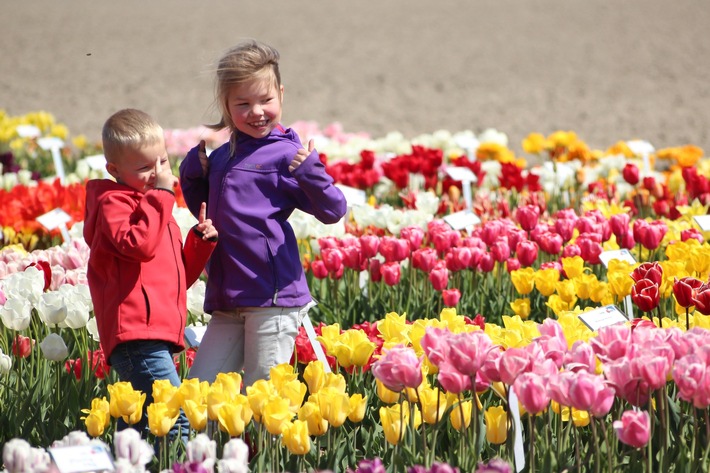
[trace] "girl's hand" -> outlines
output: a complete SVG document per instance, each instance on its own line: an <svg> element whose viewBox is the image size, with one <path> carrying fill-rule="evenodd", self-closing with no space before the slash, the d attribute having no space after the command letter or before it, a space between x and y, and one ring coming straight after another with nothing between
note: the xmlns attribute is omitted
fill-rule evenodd
<svg viewBox="0 0 710 473"><path fill-rule="evenodd" d="M198 155L203 172L203 177L208 174L209 166L209 161L208 157L206 153L205 140L200 140L198 150Z"/></svg>
<svg viewBox="0 0 710 473"><path fill-rule="evenodd" d="M306 159L314 149L314 142L312 138L308 143L308 150L302 148L298 150L294 158L291 162L289 166L289 170L291 173L301 165Z"/></svg>
<svg viewBox="0 0 710 473"><path fill-rule="evenodd" d="M178 178L172 174L170 166L162 166L161 162L163 158L157 157L155 166L154 170L155 176L155 182L154 187L159 188L171 190L178 185Z"/></svg>
<svg viewBox="0 0 710 473"><path fill-rule="evenodd" d="M206 219L206 204L204 201L201 205L198 218L198 223L196 227L198 231L202 233L202 239L205 240L218 237L218 233L216 229L213 225L211 219Z"/></svg>

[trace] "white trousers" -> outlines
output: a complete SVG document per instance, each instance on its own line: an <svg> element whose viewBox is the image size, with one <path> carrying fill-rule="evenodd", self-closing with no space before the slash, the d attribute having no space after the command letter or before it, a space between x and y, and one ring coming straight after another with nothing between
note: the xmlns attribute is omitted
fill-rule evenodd
<svg viewBox="0 0 710 473"><path fill-rule="evenodd" d="M299 327L312 304L301 307L290 308L276 307L244 307L228 311L215 311L212 315L197 352L188 377L212 383L219 372L243 372L243 384L245 388L258 379L269 379L269 369L281 363L288 363L292 356Z"/></svg>

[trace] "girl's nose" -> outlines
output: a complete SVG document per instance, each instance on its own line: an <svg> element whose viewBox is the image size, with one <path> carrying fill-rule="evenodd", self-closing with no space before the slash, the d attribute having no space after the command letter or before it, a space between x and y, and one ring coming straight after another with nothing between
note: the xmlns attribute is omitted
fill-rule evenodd
<svg viewBox="0 0 710 473"><path fill-rule="evenodd" d="M260 104L256 104L251 108L250 112L254 115L258 116L262 115L263 110Z"/></svg>

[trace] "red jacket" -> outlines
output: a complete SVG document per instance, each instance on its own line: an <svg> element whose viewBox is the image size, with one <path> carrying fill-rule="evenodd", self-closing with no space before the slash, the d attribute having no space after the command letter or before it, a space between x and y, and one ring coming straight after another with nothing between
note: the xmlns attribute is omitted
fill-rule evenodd
<svg viewBox="0 0 710 473"><path fill-rule="evenodd" d="M173 192L161 189L149 190L144 194L110 180L92 180L87 183L84 237L90 248L87 276L101 343L107 360L116 346L123 342L138 340L164 340L172 343L177 351L184 349L184 330L186 322L186 291L200 275L216 243L202 240L194 229L190 232L183 248L180 228L172 216L175 199Z"/></svg>

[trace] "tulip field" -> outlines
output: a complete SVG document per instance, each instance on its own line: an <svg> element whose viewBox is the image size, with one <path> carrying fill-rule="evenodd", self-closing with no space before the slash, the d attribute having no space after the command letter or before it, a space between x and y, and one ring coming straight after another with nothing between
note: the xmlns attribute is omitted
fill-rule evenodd
<svg viewBox="0 0 710 473"><path fill-rule="evenodd" d="M244 388L240 373L221 373L213 383L186 378L198 347L194 345L174 357L183 385L154 384L152 405L144 406L145 394L120 381L103 356L86 279L89 250L82 237L85 185L88 179L104 178L100 144L71 133L47 111L11 116L0 110L0 435L2 466L7 473L57 471L60 454L85 445L104 449L115 471L230 472L262 471L407 472L702 472L710 470L710 244L710 159L693 143L658 149L644 140L620 141L595 150L573 131L528 134L516 154L503 131L440 131L408 139L395 132L379 138L303 121L292 125L304 141L313 138L322 161L349 201L348 215L338 224L324 225L300 211L290 216L316 306L309 311L314 334L301 327L291 363L273 367L270 378ZM228 138L223 134L199 128L166 131L166 144L175 171L186 151L203 138L213 150ZM202 309L206 274L188 290L189 329L198 332L211 318ZM191 423L188 443L170 442L166 437L181 408ZM185 233L196 223L178 191L174 216ZM151 432L143 437L133 429L117 431L117 418L133 425L145 415Z"/></svg>

